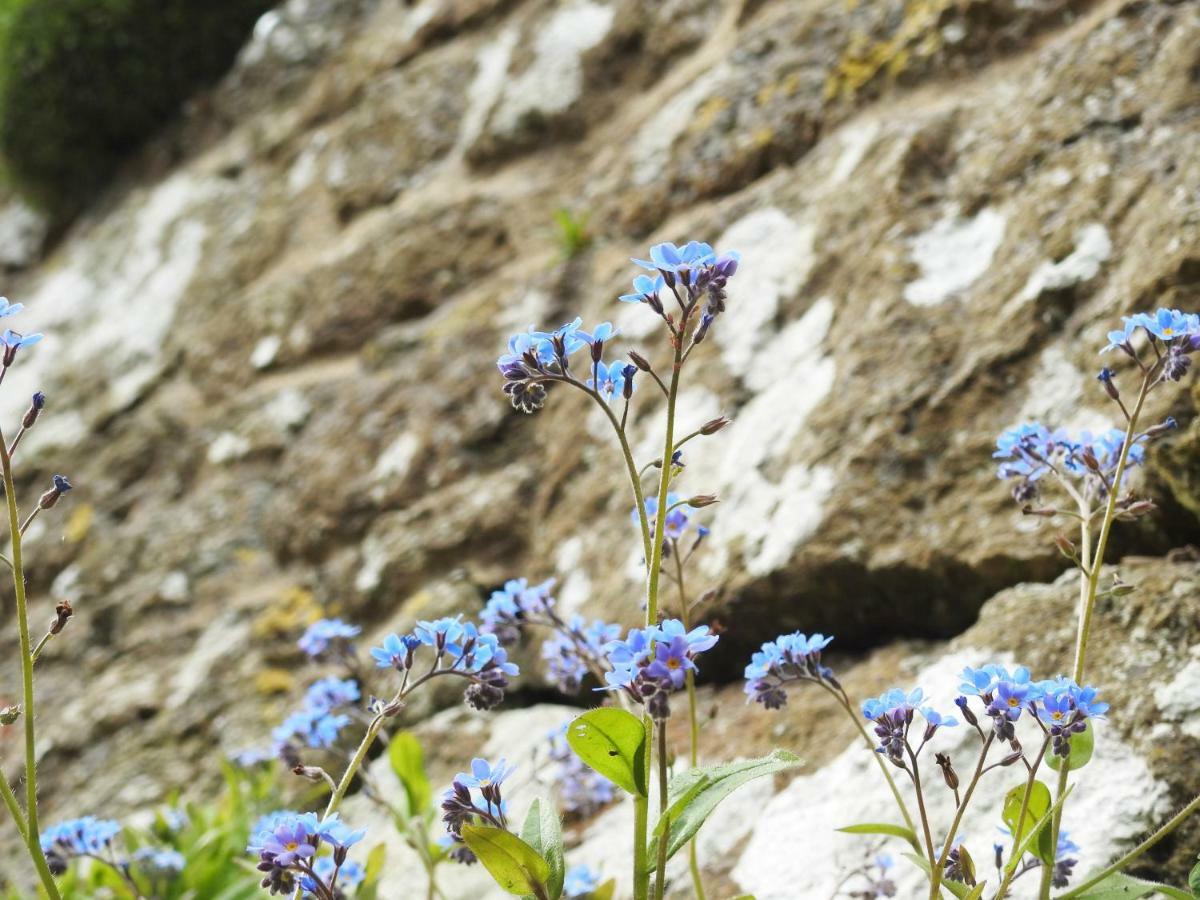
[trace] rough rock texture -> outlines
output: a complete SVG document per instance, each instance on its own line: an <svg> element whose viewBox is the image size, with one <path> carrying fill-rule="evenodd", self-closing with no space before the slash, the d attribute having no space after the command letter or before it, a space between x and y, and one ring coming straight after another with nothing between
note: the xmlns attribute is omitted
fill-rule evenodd
<svg viewBox="0 0 1200 900"><path fill-rule="evenodd" d="M643 310L614 303L631 273L627 257L654 240L699 236L745 253L729 302L680 405L685 430L723 411L735 424L690 448L680 491L721 495L697 579L720 590L711 614L728 630L705 675L730 680L752 645L793 627L835 632L847 652L907 639L947 639L971 626L987 598L1018 583L1053 581L1064 569L1050 539L1065 523L1021 519L992 469L990 444L1000 428L1031 415L1082 428L1104 422L1111 411L1093 378L1104 334L1116 315L1160 303L1200 306L1200 12L1193 3L785 0L328 2L292 0L262 21L234 71L135 163L140 178L113 186L39 264L4 287L51 336L7 376L0 408L10 423L38 387L51 397L45 417L21 448L21 497L32 498L52 471L68 471L78 486L59 515L41 517L28 537L36 620L69 597L78 619L42 662L45 800L51 815L136 807L185 782L201 790L216 754L257 742L294 700L291 640L322 609L368 624L367 640L430 613L474 610L503 578L558 576L564 604L631 623L639 594L638 552L604 419L565 394L528 419L504 404L493 363L509 331L573 318L617 321L631 347L662 357ZM1184 427L1159 449L1147 481L1163 512L1118 532L1113 553L1159 556L1200 539L1196 397L1162 393L1151 414L1173 413ZM1044 640L1051 619L1033 599L1060 589L1031 586L993 600L976 630L926 657L1006 648L1048 672L1060 668L1069 638ZM1172 649L1154 661L1154 682L1181 723L1190 715L1172 688L1196 642L1194 572L1150 565L1173 614L1142 598L1147 643ZM1185 787L1125 714L1112 750L1175 800ZM834 759L849 737L835 724L805 727L805 756L857 778L855 764ZM552 221L561 206L589 216L591 248L563 261ZM864 694L918 672L894 647L864 662ZM641 462L660 449L655 395L642 389L631 422ZM765 834L721 855L733 881L771 897L753 873ZM1119 841L1161 810L1144 808L1112 835ZM1129 632L1114 625L1106 653L1121 654ZM780 737L764 724L751 754ZM0 701L16 689L6 667Z"/></svg>

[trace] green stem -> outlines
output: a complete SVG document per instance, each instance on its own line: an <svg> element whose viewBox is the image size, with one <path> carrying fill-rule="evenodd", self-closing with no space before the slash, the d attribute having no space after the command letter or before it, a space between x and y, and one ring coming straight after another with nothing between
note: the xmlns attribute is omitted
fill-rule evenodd
<svg viewBox="0 0 1200 900"><path fill-rule="evenodd" d="M657 761L660 816L665 816L668 806L668 784L666 730L665 722L661 722L656 725L657 739ZM670 827L668 821L658 839L654 900L663 900L665 888L665 874Z"/></svg>
<svg viewBox="0 0 1200 900"><path fill-rule="evenodd" d="M28 834L24 814L19 805L14 792L5 774L0 771L0 794L17 827L23 842L28 842Z"/></svg>
<svg viewBox="0 0 1200 900"><path fill-rule="evenodd" d="M984 742L974 773L958 807L954 818L945 840L940 856L932 867L930 900L938 900L944 868L953 844L953 840L961 823L962 818L983 773L987 755L994 738L994 732L990 732Z"/></svg>
<svg viewBox="0 0 1200 900"><path fill-rule="evenodd" d="M1082 685L1093 613L1108 541L1115 518L1117 502L1139 418L1152 383L1152 371L1146 371L1134 407L1129 417L1118 461L1111 484L1094 552L1091 544L1090 519L1085 504L1081 504L1082 515L1080 559L1083 571L1081 575L1079 620L1072 677L1076 683ZM1043 866L1038 897L1049 898L1053 873L1051 866ZM1064 796L1069 780L1069 768L1064 764L1060 769L1056 787L1056 800ZM1052 846L1056 846L1063 816L1063 804L1060 804L1051 823Z"/></svg>
<svg viewBox="0 0 1200 900"><path fill-rule="evenodd" d="M914 821L891 773L884 762L881 754L875 752L876 743L873 741L862 722L859 715L855 713L847 698L821 682L822 686L826 688L847 713L870 750L883 776L886 780L907 828L915 834L916 826Z"/></svg>
<svg viewBox="0 0 1200 900"><path fill-rule="evenodd" d="M644 549L644 558L649 560L652 554L651 534L645 506L645 499L640 476L624 429L608 404L596 390L587 391L604 411L614 429L623 454L635 499L635 506L639 513L638 518L642 534Z"/></svg>
<svg viewBox="0 0 1200 900"><path fill-rule="evenodd" d="M911 774L917 800L929 862L932 868L935 860L932 838L929 826L929 820L924 802L923 791L919 771L919 765L915 755L910 747L908 754L912 765Z"/></svg>
<svg viewBox="0 0 1200 900"><path fill-rule="evenodd" d="M694 769L698 764L699 727L694 672L689 669L685 674L685 683L688 699L689 721L689 766ZM672 556L675 561L676 581L679 593L680 615L686 632L691 630L689 604L685 585L683 561L679 551L678 542L672 539ZM699 864L697 843L695 838L689 842L689 866L696 900L706 900Z"/></svg>
<svg viewBox="0 0 1200 900"><path fill-rule="evenodd" d="M60 900L60 894L40 846L37 803L35 707L33 661L28 618L28 607L23 569L20 524L11 461L2 432L0 432L0 463L3 467L3 477L9 515L12 554L11 561L18 619L22 673L24 733L25 738L26 820L26 842L28 850L43 886L52 900Z"/></svg>
<svg viewBox="0 0 1200 900"><path fill-rule="evenodd" d="M649 893L649 875L647 839L648 829L648 798L634 795L634 825L633 870L634 881L633 888L634 900L647 900Z"/></svg>
<svg viewBox="0 0 1200 900"><path fill-rule="evenodd" d="M1044 741L1036 760L1030 768L1023 796L1019 815L1016 820L1018 824L1013 836L1013 846L1010 854L1009 863L993 900L1003 900L1018 870L1020 860L1015 858L1019 846L1024 837L1022 833L1038 769L1050 744L1050 739L1048 736ZM1066 770L1065 760L1061 770Z"/></svg>
<svg viewBox="0 0 1200 900"><path fill-rule="evenodd" d="M1166 837L1200 808L1200 796L1197 796L1178 813L1143 842L1096 875L1061 896L1056 900L1067 900L1081 895L1108 877L1122 870Z"/></svg>

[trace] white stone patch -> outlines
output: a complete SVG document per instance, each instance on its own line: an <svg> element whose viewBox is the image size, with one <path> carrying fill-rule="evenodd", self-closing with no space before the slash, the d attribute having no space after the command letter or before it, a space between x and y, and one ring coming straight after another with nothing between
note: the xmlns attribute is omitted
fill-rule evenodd
<svg viewBox="0 0 1200 900"><path fill-rule="evenodd" d="M169 602L182 602L188 598L190 586L188 577L184 571L174 570L165 575L158 588L157 592L160 598Z"/></svg>
<svg viewBox="0 0 1200 900"><path fill-rule="evenodd" d="M402 479L408 472L420 448L420 441L413 432L405 431L400 434L378 457L371 473L372 480L383 481Z"/></svg>
<svg viewBox="0 0 1200 900"><path fill-rule="evenodd" d="M1006 219L1000 212L986 207L969 220L960 219L957 207L952 207L943 218L928 230L910 241L910 257L920 270L920 277L904 287L904 298L916 306L937 305L966 290L988 270L1005 234Z"/></svg>
<svg viewBox="0 0 1200 900"><path fill-rule="evenodd" d="M27 295L12 300L26 303L27 311L12 323L16 329L45 331L47 340L23 353L23 362L10 370L0 408L0 414L20 415L33 391L52 387L57 370L90 371L97 386L107 385L107 393L91 402L96 411L127 408L158 375L163 364L162 348L179 303L199 263L208 229L194 207L211 194L211 186L180 173L148 192L134 194L123 207L86 233L73 237L63 258Z"/></svg>
<svg viewBox="0 0 1200 900"><path fill-rule="evenodd" d="M251 442L246 438L231 432L227 431L219 434L210 444L206 455L209 462L215 465L220 465L243 458L251 450Z"/></svg>
<svg viewBox="0 0 1200 900"><path fill-rule="evenodd" d="M876 120L869 120L842 128L838 135L841 151L830 174L829 182L834 185L844 183L857 168L874 142L880 130L880 123Z"/></svg>
<svg viewBox="0 0 1200 900"><path fill-rule="evenodd" d="M1200 739L1200 647L1194 647L1192 653L1194 658L1180 670L1172 681L1155 689L1154 698L1165 720L1181 723L1184 734Z"/></svg>
<svg viewBox="0 0 1200 900"><path fill-rule="evenodd" d="M515 333L531 329L543 329L554 326L547 319L551 305L551 297L544 291L535 289L524 292L516 302L503 304L496 320L498 326L504 333Z"/></svg>
<svg viewBox="0 0 1200 900"><path fill-rule="evenodd" d="M713 575L730 565L729 552L739 544L745 567L754 574L763 575L784 564L797 547L812 535L822 519L824 503L834 486L833 470L823 466L809 467L786 455L803 431L809 414L829 395L835 380L836 362L821 349L832 323L834 305L828 298L821 298L799 319L761 347L762 368L748 376L748 383L759 392L733 416L718 442L698 456L689 472L689 481L705 491L715 492L722 500L713 517L711 551L705 555L703 565ZM777 480L769 470L769 465L785 458L790 463Z"/></svg>
<svg viewBox="0 0 1200 900"><path fill-rule="evenodd" d="M1034 420L1041 420L1050 428L1064 427L1074 431L1102 431L1112 426L1112 417L1099 410L1084 405L1084 389L1093 385L1091 379L1070 360L1061 345L1051 345L1039 355L1034 374L1030 378L1027 396L1013 424Z"/></svg>
<svg viewBox="0 0 1200 900"><path fill-rule="evenodd" d="M750 840L731 874L741 889L765 900L831 896L843 875L860 863L869 839L838 833L836 827L863 822L897 822L901 820L871 751L859 740L819 771L796 779L758 812ZM1064 826L1081 849L1077 872L1085 873L1105 863L1169 811L1166 787L1155 780L1146 763L1103 726L1098 730L1094 760L1077 774L1078 785L1066 807ZM1005 792L1021 781L1020 772L997 768L982 780L959 832L981 868L992 856L992 844L1002 837L997 830ZM926 796L935 835L944 834L955 813L953 796L942 785L932 761L932 751L949 752L961 776L977 756L979 742L973 730L964 726L941 730L921 759L928 774ZM922 687L940 712L956 712L953 702L962 666L994 661L994 655L968 649L945 657L928 666L914 682L897 687ZM921 872L899 856L906 847L896 841L886 849L898 858L894 873L900 897L920 897L928 890ZM1040 731L1024 718L1017 731L1026 747L1038 747ZM1028 898L1038 883L1027 878L1017 882L1014 898ZM915 818L918 812L910 785L899 782ZM878 685L881 691L893 685Z"/></svg>
<svg viewBox="0 0 1200 900"><path fill-rule="evenodd" d="M274 335L269 335L260 339L256 344L250 356L250 363L255 369L264 370L273 364L282 345L282 339Z"/></svg>
<svg viewBox="0 0 1200 900"><path fill-rule="evenodd" d="M33 264L39 258L49 225L48 218L18 199L11 199L0 208L0 267L23 268Z"/></svg>
<svg viewBox="0 0 1200 900"><path fill-rule="evenodd" d="M226 656L235 652L241 652L249 638L249 623L238 621L235 613L230 612L214 620L194 644L191 652L174 674L171 681L171 689L166 702L168 708L175 709L183 706L210 683L214 667Z"/></svg>
<svg viewBox="0 0 1200 900"><path fill-rule="evenodd" d="M281 391L261 408L265 419L280 431L294 431L303 426L311 414L312 410L311 404L301 391L291 388Z"/></svg>
<svg viewBox="0 0 1200 900"><path fill-rule="evenodd" d="M692 122L697 108L728 75L728 68L722 64L698 76L686 87L672 95L666 103L654 109L653 113L634 139L630 153L632 164L632 180L635 185L649 184L659 179L670 160L671 150L675 142L686 130Z"/></svg>
<svg viewBox="0 0 1200 900"><path fill-rule="evenodd" d="M367 535L362 544L362 559L355 576L354 588L361 593L368 593L379 586L384 569L388 562L390 557L389 551L385 541L377 535L372 533Z"/></svg>
<svg viewBox="0 0 1200 900"><path fill-rule="evenodd" d="M504 92L493 115L493 125L499 132L510 132L518 127L523 117L533 112L550 115L564 112L581 96L583 88L582 55L602 41L612 26L615 15L614 7L584 0L573 0L560 8L538 27L532 50L533 58L527 69L515 77L501 80Z"/></svg>
<svg viewBox="0 0 1200 900"><path fill-rule="evenodd" d="M1112 251L1112 244L1106 229L1101 224L1093 223L1083 227L1076 233L1074 251L1059 262L1043 262L1033 273L1019 295L1020 302L1027 302L1034 299L1046 290L1062 290L1091 280L1099 274L1102 264L1110 258Z"/></svg>
<svg viewBox="0 0 1200 900"><path fill-rule="evenodd" d="M57 600L66 600L77 606L82 596L83 573L78 564L72 563L62 570L54 579L50 588L50 596Z"/></svg>
<svg viewBox="0 0 1200 900"><path fill-rule="evenodd" d="M559 605L565 615L569 616L579 613L591 595L592 585L586 569L581 566L585 546L583 538L579 536L574 536L558 544L555 556L555 569L558 574L559 582L555 595Z"/></svg>
<svg viewBox="0 0 1200 900"><path fill-rule="evenodd" d="M734 375L745 378L761 357L762 342L774 332L774 324L781 302L797 291L806 279L815 261L814 246L816 230L813 224L797 222L777 207L768 207L753 212L731 225L720 238L718 251L737 249L744 255L737 274L728 284L728 314L721 317L713 329L714 338L721 347L723 361Z"/></svg>
<svg viewBox="0 0 1200 900"><path fill-rule="evenodd" d="M504 90L506 73L519 37L519 30L511 26L500 31L496 38L482 48L476 58L476 73L466 91L467 107L462 117L457 143L447 158L459 159L481 134L489 112L495 107Z"/></svg>

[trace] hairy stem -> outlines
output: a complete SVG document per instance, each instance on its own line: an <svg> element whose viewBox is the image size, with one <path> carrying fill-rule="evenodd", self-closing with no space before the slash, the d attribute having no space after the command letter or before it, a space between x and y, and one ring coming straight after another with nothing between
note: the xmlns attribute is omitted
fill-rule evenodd
<svg viewBox="0 0 1200 900"><path fill-rule="evenodd" d="M1051 740L1048 735L1042 745L1037 757L1029 770L1021 805L1020 812L1016 820L1017 827L1013 835L1013 846L1010 854L1009 867L1005 873L993 900L1002 900L1006 895L1009 887L1018 873L1018 866L1020 862L1015 856L1024 837L1022 831L1027 813L1037 772L1050 744ZM1065 759L1061 768L1064 772L1067 768Z"/></svg>
<svg viewBox="0 0 1200 900"><path fill-rule="evenodd" d="M33 660L28 617L28 608L22 558L20 521L11 461L2 433L0 433L0 463L3 467L3 478L8 510L11 541L11 560L19 629L22 676L24 732L25 739L26 839L28 850L43 886L52 900L60 900L59 891L47 863L39 841L40 832L37 805L35 708Z"/></svg>
<svg viewBox="0 0 1200 900"><path fill-rule="evenodd" d="M869 749L889 787L904 820L906 827L911 831L916 832L916 825L892 775L883 759L881 754L875 752L876 744L871 738L859 716L853 709L844 693L839 693L821 682L822 686L838 701L840 706L845 710Z"/></svg>
<svg viewBox="0 0 1200 900"><path fill-rule="evenodd" d="M694 673L690 668L685 674L685 685L688 699L689 721L689 766L694 769L698 764L699 725ZM685 585L683 561L679 551L678 543L672 538L671 545L676 571L676 582L678 587L681 619L686 633L691 629L689 604ZM697 843L695 838L689 842L689 866L696 900L706 900L699 864Z"/></svg>
<svg viewBox="0 0 1200 900"><path fill-rule="evenodd" d="M24 813L20 808L14 792L5 774L0 771L0 794L19 832L23 842L28 842L28 833Z"/></svg>
<svg viewBox="0 0 1200 900"><path fill-rule="evenodd" d="M1081 895L1108 877L1122 870L1166 837L1200 808L1200 796L1197 796L1173 817L1143 842L1096 875L1061 896L1057 900L1067 900Z"/></svg>
<svg viewBox="0 0 1200 900"><path fill-rule="evenodd" d="M958 807L954 818L946 837L940 856L932 867L930 900L938 900L945 865L953 845L953 841L974 791L983 773L987 755L994 738L994 732L988 734L981 749L979 758L971 780Z"/></svg>
<svg viewBox="0 0 1200 900"><path fill-rule="evenodd" d="M666 729L664 721L656 724L657 740L657 761L660 816L665 816L668 806L668 783ZM665 874L670 827L668 821L659 837L656 867L655 900L663 900L665 888Z"/></svg>

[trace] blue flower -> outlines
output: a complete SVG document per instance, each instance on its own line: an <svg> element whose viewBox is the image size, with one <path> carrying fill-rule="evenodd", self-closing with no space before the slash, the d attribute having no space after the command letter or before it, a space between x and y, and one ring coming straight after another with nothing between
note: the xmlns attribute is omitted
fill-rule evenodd
<svg viewBox="0 0 1200 900"><path fill-rule="evenodd" d="M297 816L290 816L282 819L265 839L259 852L262 861L280 868L286 868L300 860L312 858L316 853L316 835L306 820Z"/></svg>
<svg viewBox="0 0 1200 900"><path fill-rule="evenodd" d="M97 855L107 848L120 833L121 827L117 821L99 819L93 816L87 816L58 823L44 830L39 836L42 850L47 853L54 851L59 854L68 856L89 855Z"/></svg>
<svg viewBox="0 0 1200 900"><path fill-rule="evenodd" d="M569 869L566 873L563 885L563 895L572 900L585 897L596 889L599 884L599 875L593 872L586 865L576 865Z"/></svg>
<svg viewBox="0 0 1200 900"><path fill-rule="evenodd" d="M506 760L502 758L493 766L486 760L482 758L473 758L471 765L471 774L459 773L453 780L469 788L480 789L499 786L514 771L514 767L508 765Z"/></svg>
<svg viewBox="0 0 1200 900"><path fill-rule="evenodd" d="M686 671L693 671L697 668L689 656L689 645L686 637L678 636L665 640L659 640L655 645L655 657L645 668L645 676L661 681L668 681L676 691L684 686Z"/></svg>
<svg viewBox="0 0 1200 900"><path fill-rule="evenodd" d="M375 660L377 668L395 668L402 671L407 667L410 656L423 642L415 636L407 635L402 638L393 632L385 638L381 647L371 648L370 653Z"/></svg>
<svg viewBox="0 0 1200 900"><path fill-rule="evenodd" d="M186 863L185 857L176 850L150 847L142 847L133 854L134 861L141 867L159 874L174 874L182 871Z"/></svg>
<svg viewBox="0 0 1200 900"><path fill-rule="evenodd" d="M507 626L519 625L523 619L546 613L557 604L551 593L556 579L551 579L531 587L526 578L508 580L502 589L492 592L481 615L482 630L486 632L500 632ZM517 635L510 635L514 641Z"/></svg>
<svg viewBox="0 0 1200 900"><path fill-rule="evenodd" d="M958 720L953 716L944 715L929 707L920 707L918 711L926 721L929 728L934 729L941 727L954 727L959 724Z"/></svg>
<svg viewBox="0 0 1200 900"><path fill-rule="evenodd" d="M348 624L339 619L322 619L310 625L298 642L298 646L300 650L311 657L318 657L327 650L331 643L341 640L347 641L357 636L362 632L360 627Z"/></svg>
<svg viewBox="0 0 1200 900"><path fill-rule="evenodd" d="M7 351L15 353L16 350L33 345L41 341L43 337L42 333L37 333L26 335L6 329L0 337L0 344L3 344ZM8 353L5 354L7 359Z"/></svg>
<svg viewBox="0 0 1200 900"><path fill-rule="evenodd" d="M607 322L599 324L594 330L589 332L578 328L575 332L579 339L590 345L599 342L605 342L610 340L618 334L618 329L614 327L611 323Z"/></svg>
<svg viewBox="0 0 1200 900"><path fill-rule="evenodd" d="M637 370L634 365L618 362L607 364L600 362L595 365L594 372L596 378L589 377L586 383L589 388L595 388L606 401L611 401L615 397L623 397L627 382L631 393L635 386L634 376Z"/></svg>
<svg viewBox="0 0 1200 900"><path fill-rule="evenodd" d="M342 729L350 723L349 717L344 715L335 715L325 710L305 708L293 713L271 733L275 742L284 743L293 738L298 738L308 746L314 748L328 749L336 742Z"/></svg>
<svg viewBox="0 0 1200 900"><path fill-rule="evenodd" d="M431 621L419 621L414 629L414 636L423 644L433 647L438 650L444 650L453 656L461 655L462 649L457 642L464 636L465 630L460 616L446 617Z"/></svg>
<svg viewBox="0 0 1200 900"><path fill-rule="evenodd" d="M633 293L621 295L618 299L623 302L637 303L646 302L651 298L656 298L665 286L664 278L660 275L651 276L640 274L633 279Z"/></svg>
<svg viewBox="0 0 1200 900"><path fill-rule="evenodd" d="M23 304L15 303L10 303L7 298L0 297L0 318L8 317L17 314L23 310Z"/></svg>
<svg viewBox="0 0 1200 900"><path fill-rule="evenodd" d="M553 778L558 790L559 800L564 810L581 818L586 818L614 800L615 794L613 783L584 764L570 747L566 739L566 731L570 723L565 721L560 727L548 733L549 746L549 758L560 765Z"/></svg>
<svg viewBox="0 0 1200 900"><path fill-rule="evenodd" d="M338 814L335 813L328 818L321 822L316 832L318 837L335 848L345 850L364 839L366 833L365 829L356 831L352 829L339 819Z"/></svg>
<svg viewBox="0 0 1200 900"><path fill-rule="evenodd" d="M871 698L862 702L861 707L864 717L873 721L885 717L893 717L910 713L920 705L924 697L922 689L916 688L907 694L902 689L894 688L885 692L876 698Z"/></svg>
<svg viewBox="0 0 1200 900"><path fill-rule="evenodd" d="M312 684L306 693L305 704L309 709L324 711L328 711L344 706L352 704L359 700L361 696L357 682L351 679L340 679L332 676L320 679Z"/></svg>
<svg viewBox="0 0 1200 900"><path fill-rule="evenodd" d="M689 513L696 511L690 506L679 502L683 499L673 492L669 492L667 498L667 506L669 510L664 525L664 535L668 538L678 539L682 537L690 522ZM658 507L658 497L647 497L645 501L645 508L651 529L654 530ZM631 519L636 525L640 522L636 507L631 511Z"/></svg>
<svg viewBox="0 0 1200 900"><path fill-rule="evenodd" d="M681 248L670 242L659 243L649 248L650 261L631 259L634 263L652 271L675 272L685 268L694 269L714 261L716 257L712 247L706 243L691 241Z"/></svg>
<svg viewBox="0 0 1200 900"><path fill-rule="evenodd" d="M715 646L719 639L717 635L713 635L707 625L702 625L687 631L682 621L677 619L668 619L661 622L659 626L650 628L651 635L655 641L670 641L676 638L684 639L687 651L691 656L708 650Z"/></svg>
<svg viewBox="0 0 1200 900"><path fill-rule="evenodd" d="M1158 340L1167 343L1183 337L1191 338L1200 333L1200 315L1183 313L1178 310L1160 308L1154 314L1140 313L1131 316L1123 317L1123 328L1108 332L1108 344L1102 348L1102 352L1117 348L1132 352L1131 339L1137 329L1141 328Z"/></svg>
<svg viewBox="0 0 1200 900"><path fill-rule="evenodd" d="M364 868L357 862L350 860L345 861L339 868L333 857L329 856L320 856L312 864L313 871L323 887L327 887L332 879L337 871L339 894L342 887L356 887L365 879L366 873ZM311 894L316 895L319 891L316 881L312 876L303 873L299 880L302 888Z"/></svg>

